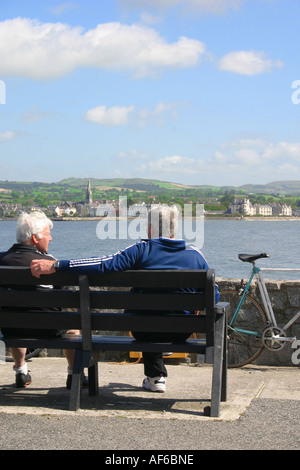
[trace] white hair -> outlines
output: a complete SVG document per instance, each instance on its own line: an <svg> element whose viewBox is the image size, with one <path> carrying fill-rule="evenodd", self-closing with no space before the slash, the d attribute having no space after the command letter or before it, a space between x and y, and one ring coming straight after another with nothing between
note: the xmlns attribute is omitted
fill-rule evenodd
<svg viewBox="0 0 300 470"><path fill-rule="evenodd" d="M48 226L50 230L53 228L53 224L51 220L47 218L43 212L39 211L35 211L31 213L21 213L19 217L18 217L16 233L16 239L18 243L25 243L31 241L32 235L36 235L40 240L44 236L40 233Z"/></svg>
<svg viewBox="0 0 300 470"><path fill-rule="evenodd" d="M151 208L148 214L148 226L152 225L151 226L152 231L151 232L153 238L160 237L171 238L175 238L178 228L178 222L179 212L177 207L175 206L158 205Z"/></svg>

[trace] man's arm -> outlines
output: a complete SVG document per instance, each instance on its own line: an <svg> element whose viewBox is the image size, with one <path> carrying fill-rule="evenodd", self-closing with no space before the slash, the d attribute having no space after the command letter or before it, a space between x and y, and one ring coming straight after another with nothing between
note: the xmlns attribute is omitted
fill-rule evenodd
<svg viewBox="0 0 300 470"><path fill-rule="evenodd" d="M36 259L38 260L33 260L31 263L31 274L39 279L41 274L51 274L55 273L55 271L54 264L55 260L48 260Z"/></svg>
<svg viewBox="0 0 300 470"><path fill-rule="evenodd" d="M85 258L73 260L59 260L59 271L64 272L71 272L79 274L83 274L102 273L116 271L122 271L134 268L138 260L143 249L144 242L139 242L113 255L105 256L98 258ZM31 269L32 275L39 278L43 274L51 274L55 273L54 261L34 260L31 265Z"/></svg>

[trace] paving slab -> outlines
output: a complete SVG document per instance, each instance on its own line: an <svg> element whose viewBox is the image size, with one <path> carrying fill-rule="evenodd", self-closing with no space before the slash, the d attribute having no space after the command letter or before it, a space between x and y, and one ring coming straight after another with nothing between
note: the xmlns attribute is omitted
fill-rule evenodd
<svg viewBox="0 0 300 470"><path fill-rule="evenodd" d="M211 418L204 415L204 408L210 404L210 396L212 377L212 366L182 363L178 364L167 363L168 375L166 392L162 394L145 391L141 386L144 375L142 363L120 363L102 362L98 363L99 377L99 396L89 398L87 389L82 391L81 408L76 412L68 410L70 392L65 387L67 368L65 358L34 358L28 363L32 379L30 386L25 389L16 389L14 383L14 374L11 363L0 364L0 413L43 415L66 415L110 417L121 417L150 419L189 420L201 421L205 420L234 421L241 417L255 398L272 398L288 400L300 400L300 369L296 367L283 367L249 366L239 369L228 369L228 401L221 403L220 418Z"/></svg>

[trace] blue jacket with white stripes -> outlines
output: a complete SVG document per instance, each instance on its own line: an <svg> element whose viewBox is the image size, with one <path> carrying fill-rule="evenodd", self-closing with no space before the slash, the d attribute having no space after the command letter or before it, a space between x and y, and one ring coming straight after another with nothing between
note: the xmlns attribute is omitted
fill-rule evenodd
<svg viewBox="0 0 300 470"><path fill-rule="evenodd" d="M165 238L155 238L147 240L143 240L132 245L123 250L108 256L70 260L60 260L59 265L59 271L75 271L84 274L113 272L114 271L122 271L132 269L202 269L207 270L209 267L201 251L192 245L187 246L184 240L171 239ZM215 299L218 303L220 296L216 284Z"/></svg>

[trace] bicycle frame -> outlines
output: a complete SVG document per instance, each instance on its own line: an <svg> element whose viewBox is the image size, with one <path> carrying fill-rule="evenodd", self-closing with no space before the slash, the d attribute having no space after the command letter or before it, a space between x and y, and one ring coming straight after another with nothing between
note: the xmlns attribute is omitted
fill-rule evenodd
<svg viewBox="0 0 300 470"><path fill-rule="evenodd" d="M300 272L300 269L294 268L295 269L289 268L255 268L258 269L257 277L258 279L258 284L260 291L265 310L267 316L269 321L276 327L278 326L274 312L271 303L267 289L261 271L278 272L282 271L283 272ZM287 331L290 326L300 317L300 310L280 329Z"/></svg>
<svg viewBox="0 0 300 470"><path fill-rule="evenodd" d="M260 268L256 268L255 263L252 263L253 265L247 284L243 291L242 295L234 314L228 326L233 326L242 306L244 302L245 296L247 293L251 285L253 279L256 274L256 269ZM247 330L243 330L235 328L237 332L244 333L256 336L261 336L261 334L257 332Z"/></svg>
<svg viewBox="0 0 300 470"><path fill-rule="evenodd" d="M272 324L273 326L278 327L277 321L274 313L270 299L264 279L260 271L274 271L278 272L282 271L287 272L300 272L300 269L280 268L258 268L253 260L252 264L252 268L247 284L242 293L241 298L234 314L228 326L233 326L234 323L244 302L245 296L249 290L254 277L258 280L257 281L261 297L264 307L268 322ZM300 310L287 322L285 326L280 329L286 331L300 316ZM262 336L261 332L257 332L245 330L237 329L235 330L239 332L253 335L257 337L261 337ZM285 338L288 340L290 338Z"/></svg>

